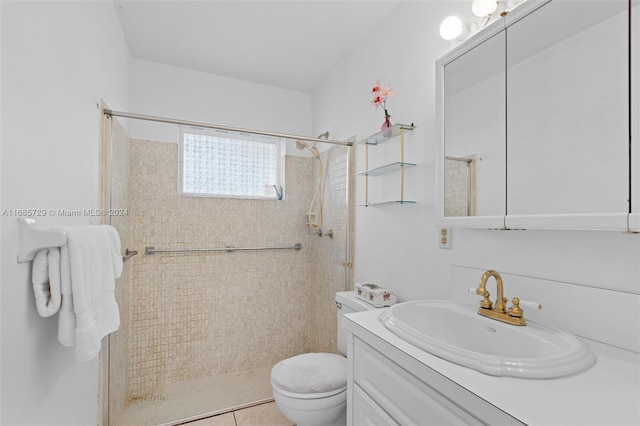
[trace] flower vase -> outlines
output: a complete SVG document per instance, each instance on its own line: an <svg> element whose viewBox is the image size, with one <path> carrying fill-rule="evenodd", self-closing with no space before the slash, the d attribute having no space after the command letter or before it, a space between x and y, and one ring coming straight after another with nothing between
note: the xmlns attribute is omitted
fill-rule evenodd
<svg viewBox="0 0 640 426"><path fill-rule="evenodd" d="M381 127L382 133L384 137L390 137L392 133L392 128L391 130L392 125L390 121L390 115L386 109L385 110L385 120Z"/></svg>

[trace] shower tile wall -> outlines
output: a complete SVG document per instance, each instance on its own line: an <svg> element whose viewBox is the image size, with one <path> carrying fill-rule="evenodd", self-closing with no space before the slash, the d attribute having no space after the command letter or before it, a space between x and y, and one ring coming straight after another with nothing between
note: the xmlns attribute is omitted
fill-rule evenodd
<svg viewBox="0 0 640 426"><path fill-rule="evenodd" d="M125 272L115 288L121 313L121 328L110 337L110 423L126 425L167 421L207 412L207 407L190 410L184 401L177 401L176 388L188 395L192 391L188 384L194 378L194 389L200 389L202 378L223 376L254 369L267 369L284 358L310 351L335 351L336 332L334 294L345 289L346 212L345 205L347 162L347 147L334 147L324 152L324 231L334 230L334 238L318 237L306 225L306 215L317 180L317 161L308 157L286 156L286 192L284 201L248 200L177 196L177 144L129 139L122 128L114 126L111 207L128 209L130 215L111 219L121 236L123 245L140 253L125 263ZM287 250L144 255L144 247L174 248L223 247L228 244L238 246L288 246L302 243L302 251ZM159 414L160 403L163 411L181 413L178 417L150 419ZM182 405L181 409L165 408L172 404Z"/></svg>
<svg viewBox="0 0 640 426"><path fill-rule="evenodd" d="M324 165L324 173L323 184L324 191L323 220L323 237L315 237L316 241L311 246L311 275L313 279L313 290L311 312L312 341L310 350L316 352L337 352L336 337L335 293L346 290L345 285L345 263L347 236L347 213L346 204L347 174L349 170L348 163L348 147L335 146L323 152L321 157ZM354 269L349 268L349 283L353 282L352 274ZM313 182L317 182L317 168L314 163L313 168L316 172ZM333 230L333 238L329 238L326 234L329 230ZM349 290L353 288L351 284L348 284Z"/></svg>
<svg viewBox="0 0 640 426"><path fill-rule="evenodd" d="M226 253L228 252L147 255L136 258L131 295L132 308L130 345L129 390L132 398L150 399L162 398L163 386L175 382L272 365L284 358L309 349L311 270L309 261L311 236L304 223L304 215L311 198L313 171L309 158L286 157L286 199L282 201L249 200L177 196L177 144L134 140L132 145L131 194L135 238L142 252L147 245L159 248L185 248L237 246L288 246L302 242L302 251L281 250Z"/></svg>

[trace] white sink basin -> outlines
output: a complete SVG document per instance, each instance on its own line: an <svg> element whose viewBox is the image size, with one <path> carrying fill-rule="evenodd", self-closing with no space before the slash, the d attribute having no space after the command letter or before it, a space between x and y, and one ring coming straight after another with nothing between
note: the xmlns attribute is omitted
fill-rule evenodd
<svg viewBox="0 0 640 426"><path fill-rule="evenodd" d="M514 326L478 315L475 307L447 301L424 300L401 303L391 307L380 315L380 320L388 330L404 340L432 354L449 361L490 375L540 379L560 377L577 373L591 367L595 362L595 356L586 345L574 335L530 321L524 326Z"/></svg>

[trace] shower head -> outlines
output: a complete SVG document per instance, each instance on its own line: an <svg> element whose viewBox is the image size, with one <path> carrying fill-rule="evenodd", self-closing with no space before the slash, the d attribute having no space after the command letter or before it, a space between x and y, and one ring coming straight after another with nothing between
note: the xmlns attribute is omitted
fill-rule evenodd
<svg viewBox="0 0 640 426"><path fill-rule="evenodd" d="M307 149L316 159L320 159L320 155L319 152L315 146L311 146L306 142L301 140L297 140L295 145L297 149L302 150Z"/></svg>
<svg viewBox="0 0 640 426"><path fill-rule="evenodd" d="M317 139L319 139L323 138L327 140L329 137L329 131L325 131L327 132L322 133L319 135L318 135Z"/></svg>
<svg viewBox="0 0 640 426"><path fill-rule="evenodd" d="M297 140L295 144L295 145L298 150L309 149L309 144L306 142L301 140Z"/></svg>

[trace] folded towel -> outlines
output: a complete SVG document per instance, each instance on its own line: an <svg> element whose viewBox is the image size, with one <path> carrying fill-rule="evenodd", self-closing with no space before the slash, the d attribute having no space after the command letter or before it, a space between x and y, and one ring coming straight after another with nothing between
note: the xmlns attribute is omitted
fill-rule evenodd
<svg viewBox="0 0 640 426"><path fill-rule="evenodd" d="M62 298L59 321L59 341L66 346L75 346L76 360L87 361L98 355L103 337L119 328L120 320L118 307L115 297L115 279L122 275L122 261L120 241L116 230L112 226L102 225L100 226L79 226L62 228L67 234L67 244L61 248L61 290Z"/></svg>
<svg viewBox="0 0 640 426"><path fill-rule="evenodd" d="M32 282L37 310L40 316L44 317L48 317L53 315L59 311L61 304L60 267L60 248L47 248L39 250L34 257L32 268Z"/></svg>
<svg viewBox="0 0 640 426"><path fill-rule="evenodd" d="M61 303L58 327L58 339L63 346L72 347L75 343L75 339L76 319L74 311L73 296L69 255L68 247L64 246L60 249L61 253Z"/></svg>

